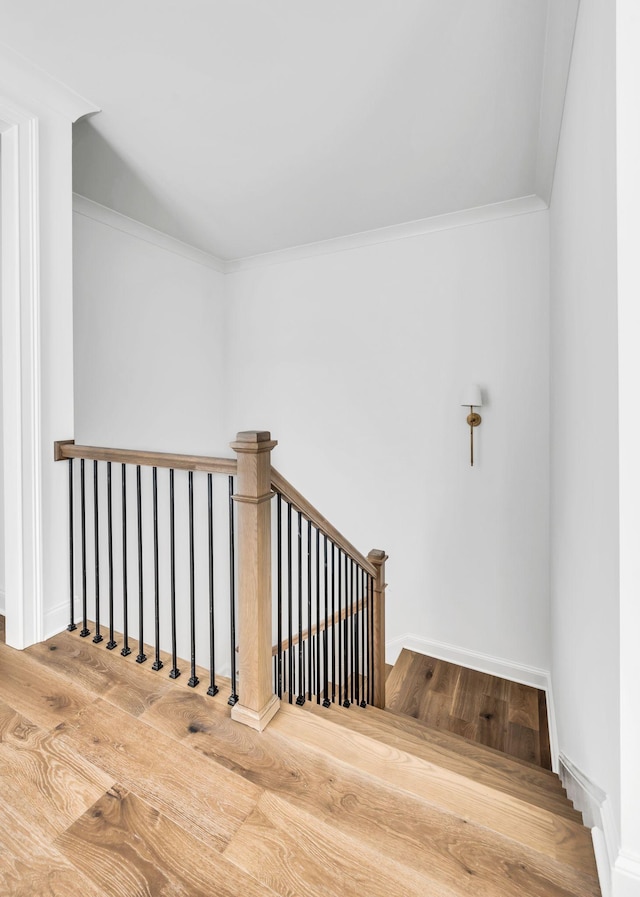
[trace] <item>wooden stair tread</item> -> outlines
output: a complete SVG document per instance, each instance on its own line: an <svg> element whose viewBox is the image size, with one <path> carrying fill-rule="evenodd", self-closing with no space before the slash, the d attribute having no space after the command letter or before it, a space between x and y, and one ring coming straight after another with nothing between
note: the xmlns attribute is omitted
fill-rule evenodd
<svg viewBox="0 0 640 897"><path fill-rule="evenodd" d="M491 829L506 838L510 838L534 850L546 853L558 860L581 869L592 860L591 834L580 824L478 783L378 741L311 714L302 714L299 708L283 705L271 724L272 728L283 733L309 750L327 753L339 762L347 764L394 787L417 796L463 818Z"/></svg>
<svg viewBox="0 0 640 897"><path fill-rule="evenodd" d="M368 707L363 711L358 708L324 708L308 702L303 706L308 712L320 715L326 714L326 718L339 725L407 752L431 763L437 764L456 773L556 813L581 824L583 818L574 808L561 790L540 788L538 783L528 781L527 771L514 764L512 770L495 769L474 758L466 757L438 743L434 743L399 729L388 715L376 708Z"/></svg>
<svg viewBox="0 0 640 897"><path fill-rule="evenodd" d="M580 870L512 841L410 794L403 794L384 783L319 751L312 759L285 733L277 732L272 725L260 734L231 720L228 708L197 695L177 691L158 700L141 719L203 754L333 827L341 834L335 839L339 850L340 838L356 838L378 853L381 862L388 856L450 888L453 893L476 897L480 893L497 897L569 897L599 897L600 893L589 862ZM303 715L297 707L292 712Z"/></svg>

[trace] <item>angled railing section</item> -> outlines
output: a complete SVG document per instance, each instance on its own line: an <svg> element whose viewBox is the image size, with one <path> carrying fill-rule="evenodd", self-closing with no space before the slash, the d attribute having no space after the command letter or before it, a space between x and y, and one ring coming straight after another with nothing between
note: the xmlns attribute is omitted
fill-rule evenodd
<svg viewBox="0 0 640 897"><path fill-rule="evenodd" d="M207 686L208 695L217 695L223 676L230 677L228 701L233 718L261 731L277 711L281 700L384 707L384 579L386 555L380 550L363 555L271 465L271 452L277 444L267 431L240 432L231 446L238 458L221 458L76 445L72 440L55 442L54 459L68 462L69 588L69 629L112 651L117 648L126 656L137 650L135 660L142 665L153 652L152 670L159 671L170 664L169 676L176 679L181 673L179 658L189 656L189 687ZM204 656L209 671L205 681L199 662Z"/></svg>

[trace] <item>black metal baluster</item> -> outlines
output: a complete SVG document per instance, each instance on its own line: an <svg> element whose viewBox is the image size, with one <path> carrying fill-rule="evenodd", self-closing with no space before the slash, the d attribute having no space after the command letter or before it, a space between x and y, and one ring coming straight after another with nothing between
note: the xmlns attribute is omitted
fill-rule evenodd
<svg viewBox="0 0 640 897"><path fill-rule="evenodd" d="M307 522L307 630L310 635L312 626L312 529L312 525L310 519ZM313 660L311 651L307 649L307 673L309 688L309 700L312 700L312 668Z"/></svg>
<svg viewBox="0 0 640 897"><path fill-rule="evenodd" d="M282 497L280 493L277 493L277 655L276 678L276 692L279 698L282 698L283 686L283 657L282 634Z"/></svg>
<svg viewBox="0 0 640 897"><path fill-rule="evenodd" d="M109 596L109 640L106 645L107 649L112 650L118 645L114 639L114 599L113 576L113 530L112 507L112 465L110 461L107 464L107 513L108 535L108 574Z"/></svg>
<svg viewBox="0 0 640 897"><path fill-rule="evenodd" d="M302 515L299 510L297 513L297 560L298 614L298 644L300 649L302 645L303 624L302 613L303 608L302 601ZM298 656L298 695L295 703L300 706L305 703L304 668L303 667L303 652L299 649Z"/></svg>
<svg viewBox="0 0 640 897"><path fill-rule="evenodd" d="M371 595L370 618L369 622L371 633L371 646L370 665L371 687L371 703L373 703L375 696L375 647L374 643L375 633L375 611L374 582L373 577L370 578L371 586ZM384 676L384 668L382 673Z"/></svg>
<svg viewBox="0 0 640 897"><path fill-rule="evenodd" d="M357 630L354 625L355 621L354 616L354 563L353 558L349 557L350 575L350 644L351 657L350 666L351 681L350 696L351 703L354 703L354 697L356 689L356 684L355 677L356 673L355 656L355 639Z"/></svg>
<svg viewBox="0 0 640 897"><path fill-rule="evenodd" d="M86 568L86 511L85 488L85 466L84 459L81 459L80 465L81 483L81 545L82 567L82 594L83 616L83 626L80 632L80 637L86 637L91 634L87 626L87 590L86 577L87 573Z"/></svg>
<svg viewBox="0 0 640 897"><path fill-rule="evenodd" d="M153 514L154 556L154 614L155 636L155 659L151 669L156 671L162 668L163 664L160 658L160 613L159 590L159 569L158 546L158 510L157 487L157 469L154 465L152 472Z"/></svg>
<svg viewBox="0 0 640 897"><path fill-rule="evenodd" d="M121 653L124 657L132 653L128 643L128 588L127 565L127 525L126 502L126 464L122 463L121 467L122 487L122 552L123 558L122 562L123 566L123 633L124 645Z"/></svg>
<svg viewBox="0 0 640 897"><path fill-rule="evenodd" d="M287 503L287 595L288 629L289 661L288 674L288 697L289 703L292 703L293 697L293 663L294 659L293 642L292 601L292 509L291 503Z"/></svg>
<svg viewBox="0 0 640 897"><path fill-rule="evenodd" d="M196 650L195 631L196 627L195 618L195 559L194 536L194 512L193 489L193 471L188 471L188 478L189 510L189 546L190 568L190 625L191 647L191 674L188 684L191 687L195 687L199 684L199 680L196 674Z"/></svg>
<svg viewBox="0 0 640 897"><path fill-rule="evenodd" d="M143 581L143 553L142 530L142 511L141 488L141 466L137 465L136 477L137 495L137 524L138 546L138 572L139 594L139 623L138 646L138 654L136 658L136 663L141 663L145 662L147 658L144 652L143 623L144 609L143 600L144 596Z"/></svg>
<svg viewBox="0 0 640 897"><path fill-rule="evenodd" d="M210 646L210 683L206 693L211 696L215 696L219 690L215 682L215 617L214 594L214 546L213 523L213 478L211 473L208 474L208 537L209 559L209 590Z"/></svg>
<svg viewBox="0 0 640 897"><path fill-rule="evenodd" d="M323 706L326 708L330 706L331 702L329 698L329 684L328 645L328 629L329 625L328 614L328 542L327 535L324 533L324 628L322 640L323 648L324 684L324 693ZM318 638L320 636L318 631Z"/></svg>
<svg viewBox="0 0 640 897"><path fill-rule="evenodd" d="M355 697L356 705L360 703L360 641L358 637L360 621L360 578L358 575L358 566L353 560L351 563L351 574L354 578L355 605L352 618L353 628L353 667L355 680L354 685Z"/></svg>
<svg viewBox="0 0 640 897"><path fill-rule="evenodd" d="M344 640L344 664L345 668L344 675L344 684L345 698L342 706L349 707L351 703L349 699L350 674L349 663L349 606L350 608L349 593L348 558L345 552L344 573L345 601L345 609L344 630L343 634Z"/></svg>
<svg viewBox="0 0 640 897"><path fill-rule="evenodd" d="M96 628L95 635L93 639L93 643L99 643L104 639L100 632L100 587L99 564L99 515L98 492L98 463L95 459L93 463L94 483L94 556L95 578L95 622Z"/></svg>
<svg viewBox="0 0 640 897"><path fill-rule="evenodd" d="M342 549L338 548L338 618L337 622L338 638L338 703L342 705L343 697L343 688L342 665L343 660L342 651Z"/></svg>
<svg viewBox="0 0 640 897"><path fill-rule="evenodd" d="M67 627L67 631L73 631L77 629L75 622L74 587L74 499L73 478L74 474L73 467L73 459L69 457L68 471L69 469L69 553L70 575L69 579L70 597L70 610L69 623Z"/></svg>
<svg viewBox="0 0 640 897"><path fill-rule="evenodd" d="M371 587L371 576L367 572L366 576L367 588L367 614L366 618L367 626L367 681L367 700L370 705L372 700L371 679L372 638L371 621L371 606L372 602Z"/></svg>
<svg viewBox="0 0 640 897"><path fill-rule="evenodd" d="M320 531L316 527L316 632L319 638L320 628ZM320 705L320 685L321 681L320 666L320 652L316 650L315 657L315 687L314 692L316 695L316 703Z"/></svg>
<svg viewBox="0 0 640 897"><path fill-rule="evenodd" d="M235 535L234 512L234 489L233 476L229 476L229 540L230 562L230 622L231 654L230 658L231 670L231 684L232 692L228 700L229 706L234 706L239 700L236 690L237 675L236 654L236 619L235 596Z"/></svg>
<svg viewBox="0 0 640 897"><path fill-rule="evenodd" d="M174 491L174 469L170 468L169 472L170 512L170 583L171 623L172 653L172 668L169 674L169 678L176 679L180 675L180 671L177 665L177 636L176 613L176 575L175 552L175 514Z"/></svg>
<svg viewBox="0 0 640 897"><path fill-rule="evenodd" d="M335 552L335 544L332 540L331 545L331 686L331 702L335 704L336 690L336 682L335 678L336 668L336 661L335 652L336 648L335 641Z"/></svg>
<svg viewBox="0 0 640 897"><path fill-rule="evenodd" d="M361 669L360 704L362 708L366 707L365 690L364 680L366 668L365 664L366 654L365 634L364 625L365 620L364 607L365 602L364 579L364 571L358 564L359 588L359 604L360 608L359 612L360 630L360 665Z"/></svg>

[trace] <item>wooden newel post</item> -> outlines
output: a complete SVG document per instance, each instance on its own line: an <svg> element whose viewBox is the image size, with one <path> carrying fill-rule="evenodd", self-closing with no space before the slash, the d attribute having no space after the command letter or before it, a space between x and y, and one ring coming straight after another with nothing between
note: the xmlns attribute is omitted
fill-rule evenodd
<svg viewBox="0 0 640 897"><path fill-rule="evenodd" d="M231 710L232 718L262 732L279 708L279 698L274 694L272 672L271 540L271 451L277 445L268 431L238 432L236 441L230 445L238 454L237 491L235 495L238 525L238 583L239 701Z"/></svg>
<svg viewBox="0 0 640 897"><path fill-rule="evenodd" d="M384 710L385 704L386 663L385 640L385 592L386 588L385 573L385 564L388 557L383 550L371 550L367 556L369 561L376 569L376 576L373 587L373 658L374 664L373 705Z"/></svg>

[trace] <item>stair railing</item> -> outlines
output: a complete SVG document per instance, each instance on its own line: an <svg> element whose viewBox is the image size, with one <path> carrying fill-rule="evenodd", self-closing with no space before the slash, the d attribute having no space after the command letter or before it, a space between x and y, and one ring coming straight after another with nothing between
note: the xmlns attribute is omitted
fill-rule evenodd
<svg viewBox="0 0 640 897"><path fill-rule="evenodd" d="M387 556L381 551L372 551L366 558L297 490L276 470L272 468L272 486L276 496L276 565L275 588L277 597L276 630L272 652L276 695L300 706L310 699L326 707L334 704L384 707L384 567Z"/></svg>
<svg viewBox="0 0 640 897"><path fill-rule="evenodd" d="M260 731L265 728L284 698L299 703L315 698L316 702L384 706L385 552L372 550L366 558L271 465L271 452L277 444L267 430L237 433L234 459L81 446L70 440L55 443L54 460L69 462L69 631L77 630L77 616L82 616L81 637L89 637L89 604L93 605L93 643L101 643L108 628L107 650L116 649L115 624L120 619L123 630L122 655L131 655L129 620L131 609L137 628L137 663L146 663L145 622L149 629L149 569L153 579L153 670L160 671L168 659L160 647L164 632L170 645L171 679L180 675L176 630L188 626L191 663L188 686L198 687L196 644L207 629L209 670L207 694L217 695L215 647L219 639L213 558L221 554L214 533L214 476L228 478L227 556L228 560L228 610L231 717ZM188 591L176 585L176 472L186 471L187 521ZM194 510L194 496L206 477L206 525ZM277 606L272 606L272 517L275 536ZM208 584L208 620L203 628L203 609L196 598L203 593L203 580ZM128 573L137 559L137 604ZM76 615L76 583L79 571L82 611ZM93 490L86 483L86 462L92 462ZM93 587L88 586L87 572L93 559ZM294 522L297 527L295 558L292 546ZM169 520L160 521L162 509L168 508ZM93 550L87 548L87 535L93 536ZM94 524L87 524L87 504ZM167 470L159 484L158 470ZM131 538L134 522L138 541ZM170 538L159 538L168 527ZM288 543L284 557L283 532ZM168 604L168 619L161 625ZM120 569L114 574L114 557ZM168 578L159 573L161 563Z"/></svg>

